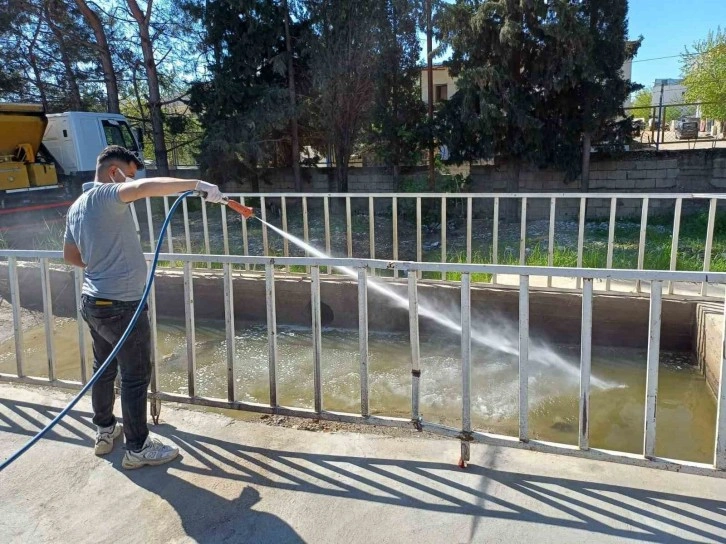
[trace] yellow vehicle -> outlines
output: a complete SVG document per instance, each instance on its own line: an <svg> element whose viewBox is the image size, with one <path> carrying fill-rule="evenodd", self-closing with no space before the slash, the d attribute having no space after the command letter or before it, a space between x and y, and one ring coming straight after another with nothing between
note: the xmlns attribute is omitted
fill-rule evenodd
<svg viewBox="0 0 726 544"><path fill-rule="evenodd" d="M4 200L8 195L60 188L55 162L53 158L42 143L44 134L48 121L42 106L37 104L22 104L0 103L0 199Z"/></svg>

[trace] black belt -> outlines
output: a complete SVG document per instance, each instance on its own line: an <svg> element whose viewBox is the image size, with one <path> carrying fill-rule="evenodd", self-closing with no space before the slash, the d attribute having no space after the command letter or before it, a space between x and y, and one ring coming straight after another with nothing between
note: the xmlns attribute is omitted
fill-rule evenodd
<svg viewBox="0 0 726 544"><path fill-rule="evenodd" d="M94 297L89 295L83 295L82 298L85 304L101 307L128 308L137 309L140 300L132 301L122 301L110 299Z"/></svg>

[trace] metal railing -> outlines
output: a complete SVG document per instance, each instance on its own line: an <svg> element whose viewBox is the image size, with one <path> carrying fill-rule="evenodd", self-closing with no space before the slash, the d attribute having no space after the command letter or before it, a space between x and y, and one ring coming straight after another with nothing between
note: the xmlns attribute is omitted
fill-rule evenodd
<svg viewBox="0 0 726 544"><path fill-rule="evenodd" d="M199 258L193 255L163 254L161 258L183 261L187 363L187 395L162 391L159 385L160 361L154 352L151 390L157 413L160 400L273 414L396 427L410 427L460 439L462 462L469 460L469 442L480 442L648 466L707 474L721 474L726 468L726 388L723 381L726 359L721 356L713 464L708 464L660 458L655 456L660 335L663 283L677 281L726 283L726 273L618 270L508 266L485 264L420 263L381 260L257 257L206 255L208 260L221 266L224 285L227 379L227 399L211 398L198 395L194 327L194 271L191 264ZM651 282L644 427L642 453L638 455L593 448L589 444L593 300L593 282L598 279L617 279ZM530 276L554 274L581 280L582 312L578 446L531 439L529 428L529 324ZM472 425L471 409L472 403L471 385L472 347L471 276L480 273L519 275L519 414L518 437L504 436L475 430ZM419 410L421 370L419 340L418 275L423 272L460 273L462 401L461 408L461 429L426 421ZM375 271L392 270L407 278L411 372L410 419L371 415L369 405L368 356L368 293L372 282L391 281L371 277ZM360 414L326 411L323 403L320 268L345 267L357 277L359 328ZM313 409L281 406L278 401L278 367L275 279L285 266L310 266L313 351ZM269 403L240 402L235 386L234 304L232 278L240 265L257 265L265 268L268 343ZM57 379L55 369L56 354L52 339L52 296L48 279L43 280L43 306L48 355L48 378L27 377L23 363L23 333L20 317L21 302L18 287L18 261L40 261L41 278L47 278L50 259L62 258L61 252L0 250L0 259L7 259L12 303L17 370L15 374L0 374L0 380L75 388L82 384ZM154 345L157 333L155 296L152 289L150 312ZM82 382L88 378L84 349L81 345L80 365ZM79 343L84 335L84 321L78 316ZM81 281L82 271L76 268L76 286ZM726 326L722 332L722 346L726 333Z"/></svg>
<svg viewBox="0 0 726 544"><path fill-rule="evenodd" d="M518 261L506 264L528 265L527 249L530 206L539 204L539 210L548 209L547 266L554 267L556 251L555 243L558 225L557 212L565 206L577 219L576 261L572 265L581 269L585 260L586 216L589 204L599 203L601 216L609 217L604 268L613 269L618 205L628 206L630 216L640 216L636 265L629 267L640 271L645 268L649 214L653 209L673 215L668 269L674 271L678 269L679 241L684 205L708 207L708 216L702 246L702 272L709 272L711 268L718 203L726 197L721 194L597 193L477 193L461 194L439 193L272 193L266 194L228 193L229 197L239 200L244 206L259 201L258 214L263 221L275 220L283 231L289 232L291 214L289 209L292 202L300 208L293 215L302 219L301 232L295 232L306 244L311 242L311 217L313 208L322 210L322 243L318 249L329 255L359 258L425 261L423 204L427 203L440 232L438 246L434 252L439 262L446 263L454 256L461 262L472 263L475 246L473 227L477 208L477 220L486 222L486 228L491 229L491 243L486 247L490 265L500 263L503 239L504 205L509 203L509 221L519 216ZM183 208L183 239L171 225L167 233L167 253L231 254L230 243L231 232L226 208L222 207L220 223L210 221L207 204L201 206L203 241L196 250L192 242L189 209L185 200ZM251 247L251 226L241 221L242 244L237 253L246 256L296 256L287 239L282 240L281 252L272 251L268 227L263 224L260 233L261 241L256 252ZM133 208L138 229L151 252L163 217L159 212L154 218L151 199L146 199L145 204L138 203L140 209ZM376 226L377 208L390 217L391 250L383 254L375 243L382 233ZM367 222L367 252L355 251L353 241L354 223L353 204L358 204L361 211L355 218ZM454 214L465 224L465 241L459 254L451 253L453 245L447 219ZM398 234L406 221L415 229L415 251L402 256L401 244L409 241ZM340 247L342 240L330 230L333 219L339 221L345 233L345 249L341 252L334 251L334 240ZM210 244L210 232L221 233L222 245L213 251ZM699 291L679 294L707 297L709 286L704 282ZM330 211L332 202L338 204L345 221ZM642 293L642 280L638 277L632 286L635 292ZM491 276L492 284L502 284L501 274ZM168 213L170 196L163 199L163 212ZM606 291L611 291L611 278L606 278L603 286ZM674 293L675 284L670 281L666 289L669 295ZM408 212L405 220L400 212L405 202ZM570 287L578 289L582 286L578 277ZM553 274L547 274L547 287L552 287ZM299 251L297 256L310 256ZM458 204L456 212L449 209ZM396 278L399 270L393 269Z"/></svg>

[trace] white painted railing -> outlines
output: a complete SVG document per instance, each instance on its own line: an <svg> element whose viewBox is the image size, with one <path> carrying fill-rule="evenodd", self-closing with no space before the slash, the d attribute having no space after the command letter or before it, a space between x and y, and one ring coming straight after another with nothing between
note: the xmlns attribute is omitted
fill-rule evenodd
<svg viewBox="0 0 726 544"><path fill-rule="evenodd" d="M469 459L469 443L473 441L671 469L721 475L726 468L726 389L723 378L726 365L722 352L713 464L707 464L655 457L656 412L662 293L664 282L703 282L726 284L726 273L617 270L440 263L426 263L338 258L333 259L205 255L205 260L221 266L224 284L227 378L227 399L209 398L197 394L193 295L195 272L191 265L200 258L196 255L162 254L159 258L183 262L187 351L187 395L161 391L158 383L159 361L155 354L153 359L154 371L151 386L154 408L151 413L158 413L159 401L169 401L274 414L377 425L415 428L461 439L462 462ZM591 351L592 346L593 281L609 279L651 282L643 451L638 455L589 447ZM532 275L569 277L582 280L582 317L578 446L531 440L528 421L529 322L530 279ZM473 430L472 426L471 363L471 275L482 274L519 275L519 430L516 438ZM460 273L461 316L462 427L456 428L427 421L421 416L419 408L421 372L419 342L418 276L420 272ZM386 283L392 280L369 277L382 270L394 270L407 279L412 384L410 418L371 416L368 404L368 293L371 281ZM358 297L361 405L360 414L327 411L323 405L320 276L320 268L333 266L354 271L358 279ZM313 346L313 409L282 406L277 401L277 332L275 278L291 265L310 267ZM240 402L235 389L234 304L232 278L244 264L265 267L270 394L268 403ZM52 340L52 296L48 279L43 280L43 305L48 358L48 378L26 376L23 364L23 332L20 320L21 301L18 286L18 261L40 262L41 278L47 278L50 259L62 258L61 252L0 250L0 260L7 260L12 304L17 370L15 374L0 374L0 380L75 388L82 384L57 379L55 369L56 352ZM152 289L150 307L153 341L156 337L156 304ZM84 350L81 345L81 376L84 383L88 376ZM79 340L84 336L84 322L78 318ZM76 269L76 282L80 281L82 270Z"/></svg>
<svg viewBox="0 0 726 544"><path fill-rule="evenodd" d="M408 241L399 239L400 207L405 200L415 211L415 257L412 253L406 258L419 262L426 261L423 231L422 201L433 200L440 202L438 220L440 231L438 250L441 262L448 262L453 256L450 250L452 244L447 227L447 203L460 202L466 224L465 255L457 256L458 260L471 264L474 250L473 227L475 208L479 209L478 217L486 220L491 229L491 264L498 264L501 252L501 209L504 202L513 202L519 216L518 265L527 266L528 210L534 203L544 200L549 209L549 227L547 235L547 267L554 267L557 212L566 200L570 209L577 209L576 267L584 267L586 224L586 211L589 203L609 201L608 228L605 269L613 269L618 202L640 207L640 225L637 246L637 270L643 270L645 265L648 218L654 202L667 201L673 213L669 270L677 271L679 239L684 203L708 206L708 219L702 246L702 272L709 272L711 268L718 201L726 199L726 195L713 194L605 193L390 193L228 193L230 197L244 204L259 200L258 214L263 221L271 220L267 206L274 201L279 224L283 230L288 231L291 215L288 209L291 203L299 204L302 217L302 232L293 232L308 244L311 238L309 211L314 208L323 210L322 241L318 248L330 255L333 242L340 243L331 232L331 219L343 220L331 214L331 202L336 201L345 209L345 253L334 255L352 258L380 258L400 260L401 244ZM169 228L167 242L168 253L180 252L206 254L212 252L230 254L230 236L239 236L231 231L226 208L222 208L221 222L209 219L208 208L203 202L201 210L204 247L195 248L192 242L189 211L185 200L183 209L184 236ZM368 254L355 254L353 239L353 202L367 202L367 220ZM136 215L146 215L146 226L138 224L149 250L153 247L163 216L153 217L151 201L147 199L145 204L137 203ZM391 249L384 254L376 248L375 215L383 207L390 211ZM265 224L261 229L262 242L259 251L250 251L250 229L247 222L241 221L242 255L270 256L270 235ZM210 246L210 232L222 233L223 247L213 252ZM704 282L698 290L678 294L709 297L708 284ZM284 239L280 256L293 256L289 241ZM642 283L638 278L631 291L642 293ZM501 275L495 273L490 281L495 284L502 283ZM613 287L610 278L604 280L604 289L609 292ZM668 282L667 293L674 294L675 282ZM163 208L168 213L170 197L165 197ZM547 287L553 286L551 273L547 278ZM574 289L582 286L578 277ZM580 206L573 206L575 200Z"/></svg>

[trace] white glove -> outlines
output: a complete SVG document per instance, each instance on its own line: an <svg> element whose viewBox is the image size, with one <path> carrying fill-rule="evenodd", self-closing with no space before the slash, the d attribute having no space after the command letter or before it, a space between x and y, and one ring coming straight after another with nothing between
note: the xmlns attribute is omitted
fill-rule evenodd
<svg viewBox="0 0 726 544"><path fill-rule="evenodd" d="M199 180L196 185L195 189L201 193L204 200L211 203L220 203L224 201L225 197L221 192L217 185L203 181Z"/></svg>

